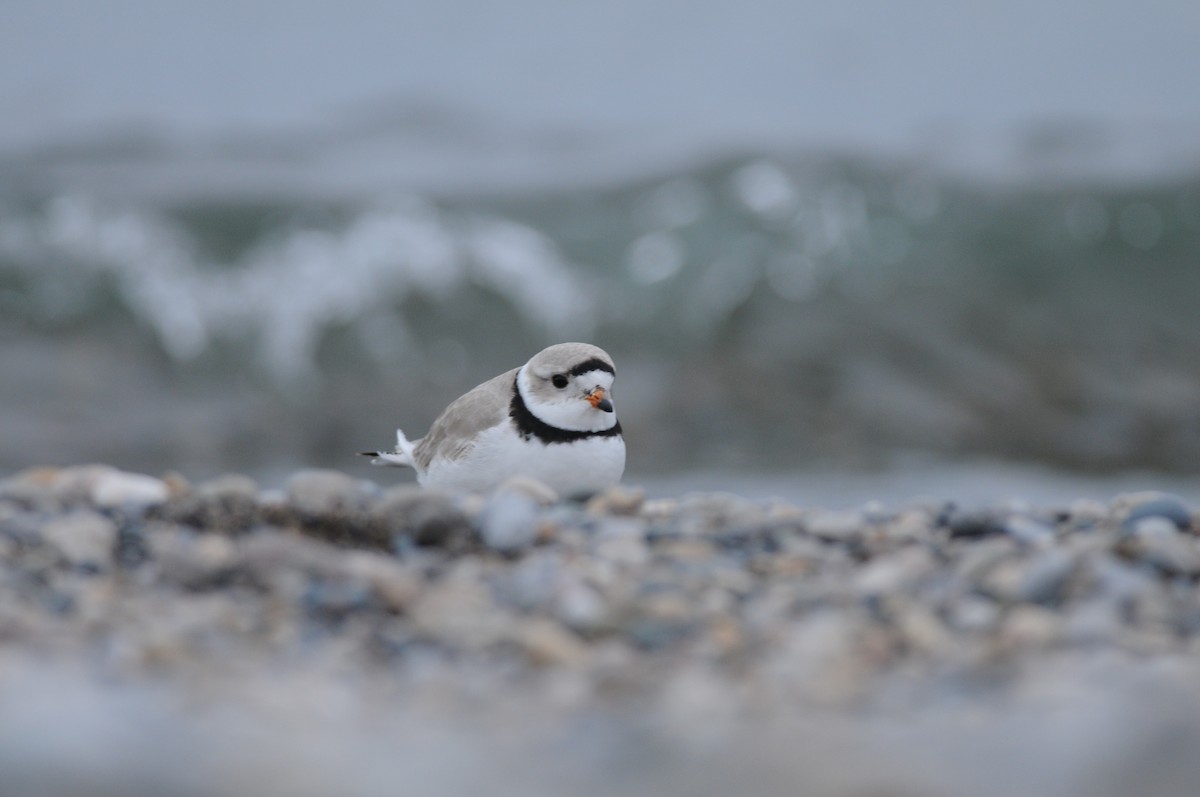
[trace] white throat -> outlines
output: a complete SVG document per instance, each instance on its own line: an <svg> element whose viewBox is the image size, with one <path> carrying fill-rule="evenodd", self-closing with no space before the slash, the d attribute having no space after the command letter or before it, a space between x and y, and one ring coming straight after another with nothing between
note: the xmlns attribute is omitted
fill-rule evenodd
<svg viewBox="0 0 1200 797"><path fill-rule="evenodd" d="M598 385L609 391L613 379L612 375L604 371L592 371L574 378L569 386L551 400L540 399L533 390L524 365L517 373L517 389L526 406L535 417L552 427L568 431L603 431L613 428L617 422L616 413L597 410L584 398L583 391Z"/></svg>

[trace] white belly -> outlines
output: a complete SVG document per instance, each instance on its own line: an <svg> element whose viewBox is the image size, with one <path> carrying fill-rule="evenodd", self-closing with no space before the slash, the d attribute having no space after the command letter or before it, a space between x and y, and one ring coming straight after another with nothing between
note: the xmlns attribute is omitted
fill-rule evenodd
<svg viewBox="0 0 1200 797"><path fill-rule="evenodd" d="M509 426L499 426L481 433L479 440L465 456L456 460L434 459L426 471L418 474L418 480L425 486L476 492L483 492L493 489L513 476L528 476L542 481L564 497L583 492L592 492L617 484L622 476L625 462L625 444L620 436L593 437L571 442L546 444L535 438L524 440Z"/></svg>

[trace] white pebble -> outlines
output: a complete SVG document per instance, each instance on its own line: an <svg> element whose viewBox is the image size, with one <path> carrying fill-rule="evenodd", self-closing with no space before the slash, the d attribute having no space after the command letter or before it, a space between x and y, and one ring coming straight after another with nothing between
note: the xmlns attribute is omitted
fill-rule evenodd
<svg viewBox="0 0 1200 797"><path fill-rule="evenodd" d="M166 483L159 479L146 475L107 469L97 475L91 486L90 492L91 500L95 505L108 508L131 506L146 506L164 503L170 494Z"/></svg>

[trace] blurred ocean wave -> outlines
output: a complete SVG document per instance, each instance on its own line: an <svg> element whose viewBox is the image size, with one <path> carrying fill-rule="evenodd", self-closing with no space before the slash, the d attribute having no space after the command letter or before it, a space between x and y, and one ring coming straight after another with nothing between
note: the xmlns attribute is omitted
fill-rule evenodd
<svg viewBox="0 0 1200 797"><path fill-rule="evenodd" d="M0 249L10 256L14 274L34 301L23 304L33 323L88 320L112 311L142 324L172 361L184 363L204 353L219 338L254 341L255 361L280 386L316 377L316 347L328 328L364 323L369 330L374 312L384 312L413 294L444 302L468 280L492 289L528 319L555 332L586 330L592 307L550 242L535 230L500 219L469 216L447 219L432 205L413 199L355 209L339 224L320 227L283 222L283 229L260 228L261 238L229 262L206 256L196 233L224 233L219 225L210 231L137 208L105 208L86 197L57 196L31 215L11 217L0 229ZM53 286L76 282L70 299ZM208 211L228 218L236 213L217 206ZM388 333L401 338L406 334L399 325Z"/></svg>
<svg viewBox="0 0 1200 797"><path fill-rule="evenodd" d="M1016 182L969 177L925 160L814 153L728 155L558 188L405 193L364 188L302 192L264 182L247 191L228 183L198 194L191 179L174 194L146 190L139 163L158 171L173 158L151 147L104 181L80 169L78 153L9 165L0 204L1 419L16 443L0 451L0 470L40 462L103 458L135 469L260 470L299 464L345 465L347 452L387 439L397 423L418 435L447 400L551 341L583 338L602 344L617 357L622 418L634 442L630 468L655 473L702 463L758 469L887 464L899 451L1030 459L1074 469L1200 469L1200 323L1193 305L1200 292L1200 173L1137 180L1067 179L1052 170Z"/></svg>

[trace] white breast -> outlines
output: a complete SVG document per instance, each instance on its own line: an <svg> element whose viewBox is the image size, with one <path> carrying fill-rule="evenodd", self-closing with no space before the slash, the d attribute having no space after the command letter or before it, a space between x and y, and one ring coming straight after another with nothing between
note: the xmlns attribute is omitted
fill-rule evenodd
<svg viewBox="0 0 1200 797"><path fill-rule="evenodd" d="M483 492L494 488L513 476L528 476L542 481L563 496L600 490L618 483L623 473L625 461L625 445L621 436L597 436L571 442L546 444L535 438L524 440L509 424L505 423L481 433L475 444L467 454L456 460L435 458L424 472L418 475L420 483L426 486L477 492Z"/></svg>

